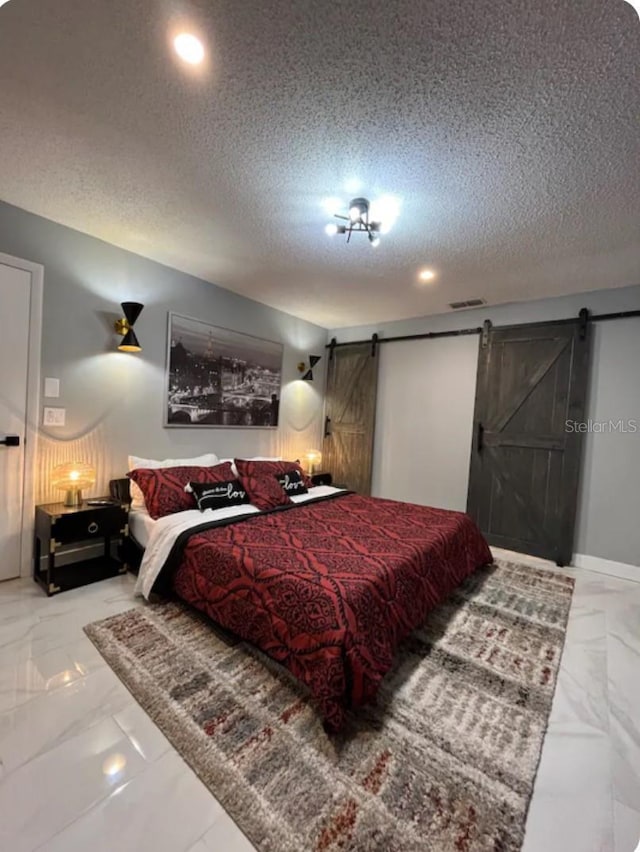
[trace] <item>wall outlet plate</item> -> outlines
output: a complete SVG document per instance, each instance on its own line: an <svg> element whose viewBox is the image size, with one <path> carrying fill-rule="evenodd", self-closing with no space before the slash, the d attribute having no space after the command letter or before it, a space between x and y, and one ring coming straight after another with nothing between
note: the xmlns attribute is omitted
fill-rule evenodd
<svg viewBox="0 0 640 852"><path fill-rule="evenodd" d="M62 408L58 408L44 407L43 425L48 426L64 426L66 422L66 409Z"/></svg>

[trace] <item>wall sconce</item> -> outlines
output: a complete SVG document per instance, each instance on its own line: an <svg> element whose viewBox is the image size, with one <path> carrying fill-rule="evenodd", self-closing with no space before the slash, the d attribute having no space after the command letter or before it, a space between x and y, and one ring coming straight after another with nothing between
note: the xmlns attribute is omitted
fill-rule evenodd
<svg viewBox="0 0 640 852"><path fill-rule="evenodd" d="M321 360L321 356L309 355L309 364L308 369L305 362L300 362L298 365L298 369L300 373L304 373L305 374L301 377L303 381L313 381L313 367Z"/></svg>
<svg viewBox="0 0 640 852"><path fill-rule="evenodd" d="M140 352L142 348L133 330L134 325L143 309L144 305L134 302L123 302L121 305L124 315L122 319L116 321L114 325L116 332L124 337L118 347L119 350L125 352Z"/></svg>

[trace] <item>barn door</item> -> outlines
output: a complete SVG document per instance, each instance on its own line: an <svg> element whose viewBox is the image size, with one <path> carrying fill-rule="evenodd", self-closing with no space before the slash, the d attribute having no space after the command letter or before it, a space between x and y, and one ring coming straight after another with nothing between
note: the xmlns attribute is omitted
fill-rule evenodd
<svg viewBox="0 0 640 852"><path fill-rule="evenodd" d="M480 347L468 505L468 511L476 521L490 544L554 560L559 564L569 564L572 554L581 454L581 433L568 423L584 419L588 365L589 336L586 324L578 321L564 325L545 324L490 331L488 341Z"/></svg>
<svg viewBox="0 0 640 852"><path fill-rule="evenodd" d="M378 347L372 343L335 348L330 355L327 384L325 430L323 453L323 467L333 474L334 483L347 487L362 494L370 494L371 484L378 368Z"/></svg>

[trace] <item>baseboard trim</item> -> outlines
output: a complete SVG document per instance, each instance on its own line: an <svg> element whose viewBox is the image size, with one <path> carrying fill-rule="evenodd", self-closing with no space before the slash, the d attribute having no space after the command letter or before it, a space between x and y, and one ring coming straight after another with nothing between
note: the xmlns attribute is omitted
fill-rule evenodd
<svg viewBox="0 0 640 852"><path fill-rule="evenodd" d="M598 557L575 553L573 559L573 567L585 569L621 579L628 580L640 583L640 566L634 566L629 564L613 561Z"/></svg>

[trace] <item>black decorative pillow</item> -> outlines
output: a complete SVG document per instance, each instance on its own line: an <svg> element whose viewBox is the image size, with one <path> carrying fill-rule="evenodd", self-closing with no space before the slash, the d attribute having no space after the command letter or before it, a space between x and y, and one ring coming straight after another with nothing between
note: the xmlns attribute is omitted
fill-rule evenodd
<svg viewBox="0 0 640 852"><path fill-rule="evenodd" d="M190 482L188 488L192 493L201 512L207 509L218 509L250 503L248 495L238 479L228 481L205 483Z"/></svg>
<svg viewBox="0 0 640 852"><path fill-rule="evenodd" d="M276 478L281 486L289 497L308 493L308 489L305 484L302 473L297 470L291 470L287 472L276 474Z"/></svg>

